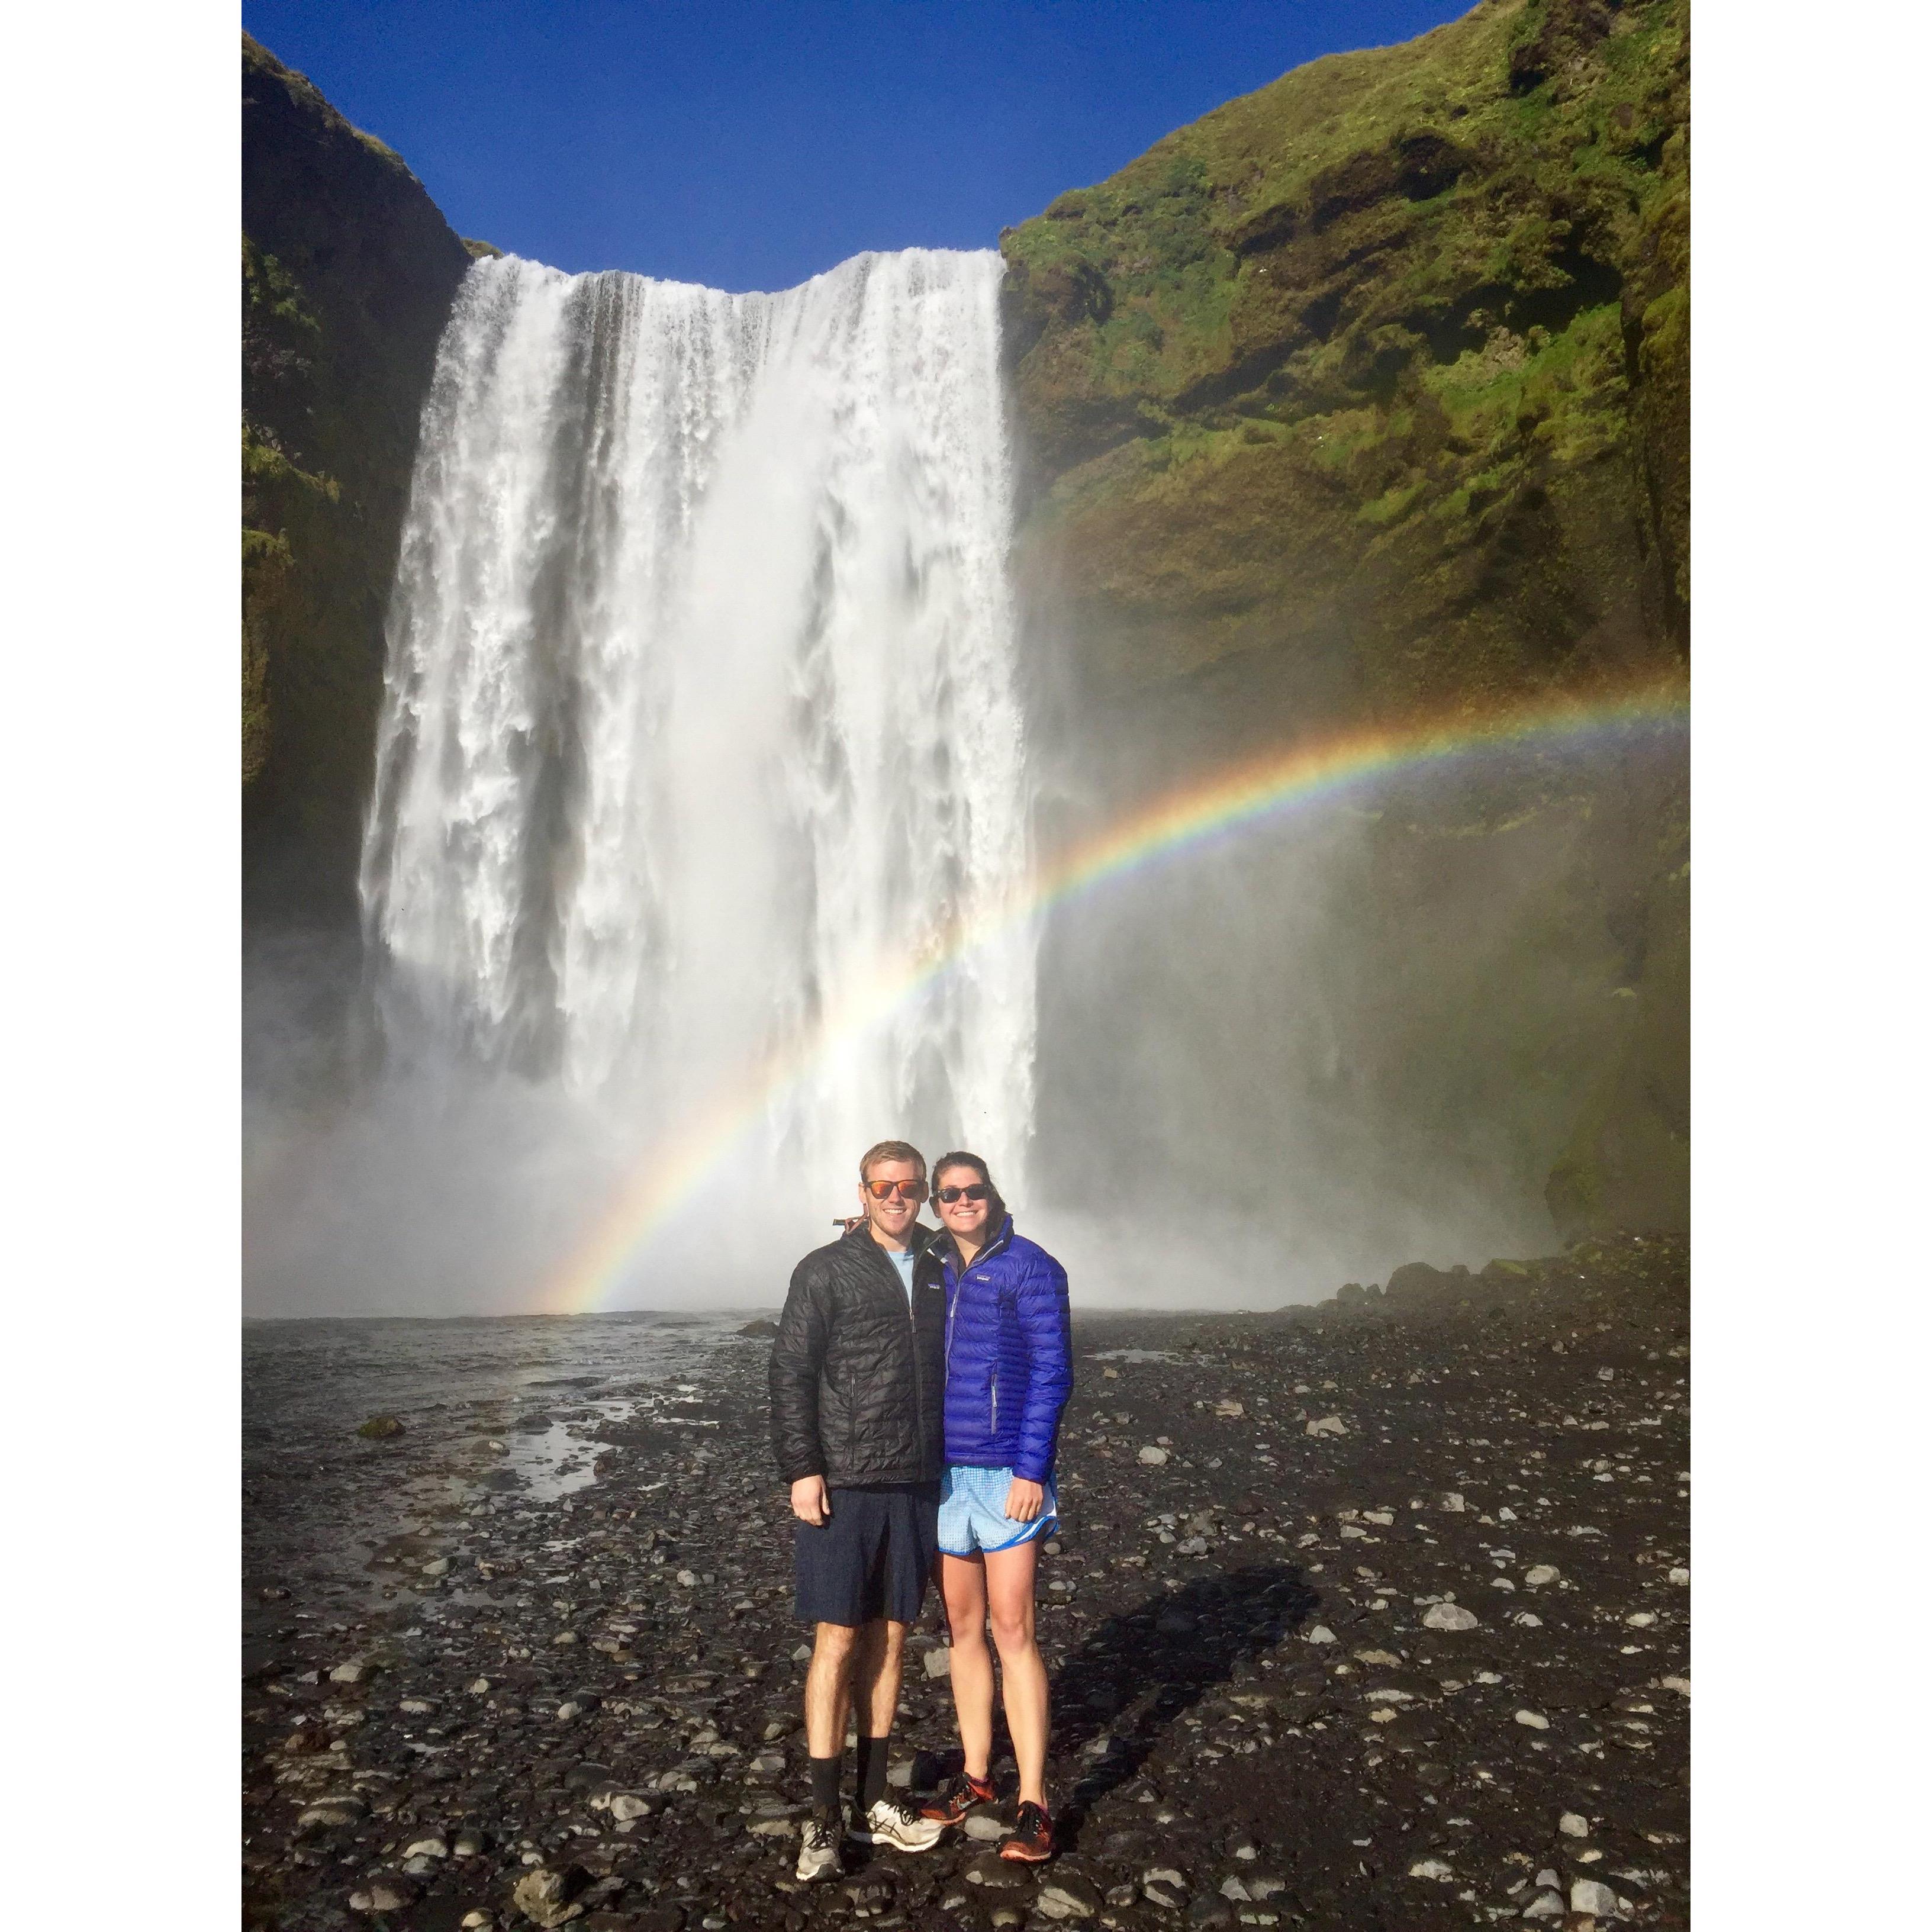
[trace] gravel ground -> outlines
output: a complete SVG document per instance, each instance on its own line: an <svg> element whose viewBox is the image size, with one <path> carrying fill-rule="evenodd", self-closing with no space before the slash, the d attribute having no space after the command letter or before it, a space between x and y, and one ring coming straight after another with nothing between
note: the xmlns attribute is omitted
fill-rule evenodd
<svg viewBox="0 0 1932 1932"><path fill-rule="evenodd" d="M596 1932L864 1923L872 1927L1276 1925L1330 1928L1688 1924L1688 1302L1682 1242L1630 1238L1469 1274L1408 1267L1376 1292L1271 1316L1082 1316L1060 1468L1063 1530L1042 1565L1041 1639L1054 1685L1054 1792L1065 1849L1042 1874L1000 1864L995 1810L922 1856L854 1854L841 1881L802 1891L789 1876L804 1793L801 1630L790 1621L789 1516L768 1462L762 1336L712 1340L615 1402L624 1348L610 1344L581 1388L396 1408L400 1432L364 1438L340 1415L328 1454L263 1448L251 1460L244 1723L244 1924L275 1932L572 1925ZM931 1599L909 1659L895 1780L922 1788L944 1770L952 1730L942 1632ZM542 1430L563 1459L538 1469L512 1439ZM550 1326L548 1360L568 1357L568 1331Z"/></svg>

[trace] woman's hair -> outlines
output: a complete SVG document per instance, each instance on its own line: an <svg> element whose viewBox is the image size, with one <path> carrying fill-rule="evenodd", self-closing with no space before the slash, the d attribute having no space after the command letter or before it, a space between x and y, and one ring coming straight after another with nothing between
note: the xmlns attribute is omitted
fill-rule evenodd
<svg viewBox="0 0 1932 1932"><path fill-rule="evenodd" d="M936 1196L943 1174L950 1168L962 1167L974 1171L989 1189L988 1230L994 1233L1006 1217L1009 1210L992 1179L986 1162L978 1155L964 1150L954 1150L941 1156L933 1165L931 1170L933 1190Z"/></svg>

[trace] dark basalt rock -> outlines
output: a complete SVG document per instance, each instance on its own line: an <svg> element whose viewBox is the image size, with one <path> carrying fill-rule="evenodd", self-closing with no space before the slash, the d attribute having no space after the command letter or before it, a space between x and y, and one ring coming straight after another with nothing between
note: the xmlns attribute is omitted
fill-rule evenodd
<svg viewBox="0 0 1932 1932"><path fill-rule="evenodd" d="M383 626L423 401L452 298L472 259L400 157L344 120L309 82L245 34L242 42L243 757L245 869L250 910L354 926L356 868L384 660Z"/></svg>

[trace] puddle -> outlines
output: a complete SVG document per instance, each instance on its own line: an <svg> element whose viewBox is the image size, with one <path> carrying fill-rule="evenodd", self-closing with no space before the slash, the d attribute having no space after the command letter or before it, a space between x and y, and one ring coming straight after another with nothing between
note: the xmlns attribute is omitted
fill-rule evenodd
<svg viewBox="0 0 1932 1932"><path fill-rule="evenodd" d="M610 1400L585 1406L597 1413L553 1421L539 1432L518 1432L510 1438L504 1460L496 1466L521 1479L514 1493L521 1500L536 1502L554 1501L589 1486L595 1481L594 1462L610 1445L597 1438L599 1424L624 1420L639 1405L629 1400Z"/></svg>

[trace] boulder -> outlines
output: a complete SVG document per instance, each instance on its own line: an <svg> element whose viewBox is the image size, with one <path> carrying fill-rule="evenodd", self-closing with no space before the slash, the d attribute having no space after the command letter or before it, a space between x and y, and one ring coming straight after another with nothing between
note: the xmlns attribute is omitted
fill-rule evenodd
<svg viewBox="0 0 1932 1932"><path fill-rule="evenodd" d="M1460 1295L1467 1290L1467 1282L1420 1262L1402 1264L1390 1273L1384 1290L1384 1299L1391 1304L1411 1306Z"/></svg>
<svg viewBox="0 0 1932 1932"><path fill-rule="evenodd" d="M575 1867L560 1870L538 1867L522 1875L512 1889L512 1904L538 1927L552 1929L583 1916L584 1906L574 1900L585 1887L587 1875Z"/></svg>

